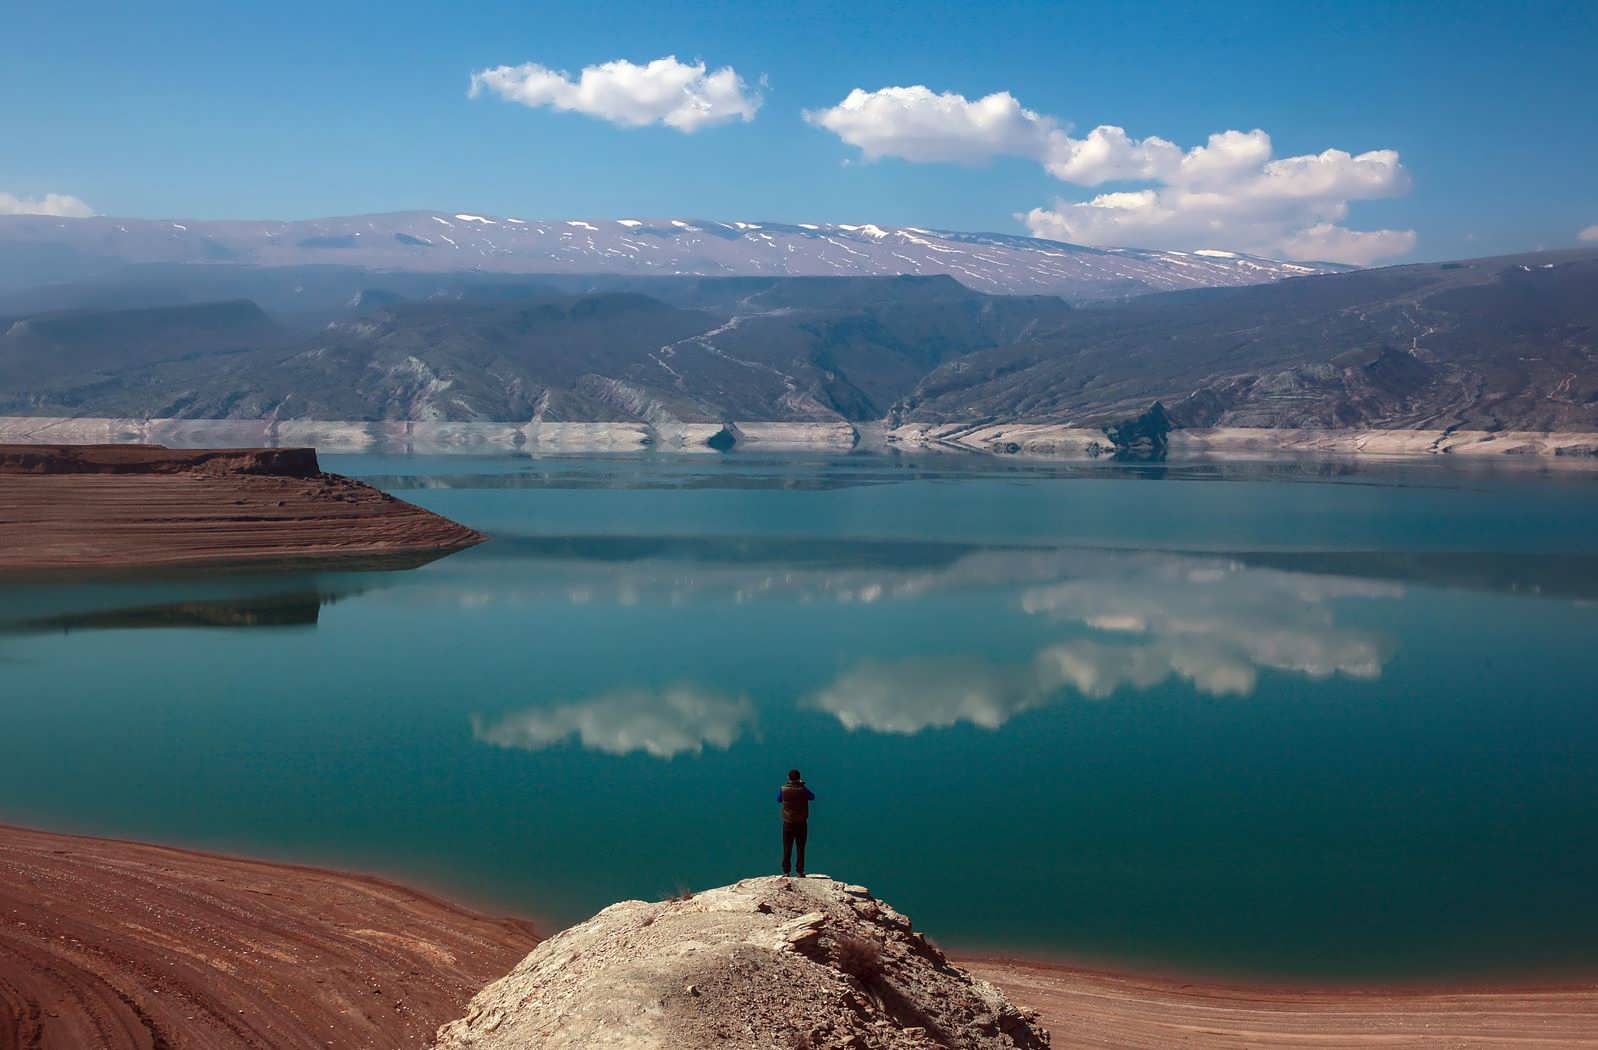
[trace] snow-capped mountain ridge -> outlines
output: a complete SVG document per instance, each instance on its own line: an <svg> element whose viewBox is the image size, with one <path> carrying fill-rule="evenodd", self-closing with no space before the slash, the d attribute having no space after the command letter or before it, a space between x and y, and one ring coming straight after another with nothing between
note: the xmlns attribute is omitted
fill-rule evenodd
<svg viewBox="0 0 1598 1050"><path fill-rule="evenodd" d="M462 211L396 213L297 221L77 219L36 216L0 216L0 251L11 245L60 245L82 255L125 262L228 262L275 266L323 263L418 271L480 270L509 273L695 274L708 276L949 274L974 289L992 293L1055 294L1078 300L1111 298L1188 288L1253 284L1344 269L1331 265L1282 262L1215 248L1187 251L1089 247L1016 235L960 232L868 223L798 223L690 218L534 219Z"/></svg>

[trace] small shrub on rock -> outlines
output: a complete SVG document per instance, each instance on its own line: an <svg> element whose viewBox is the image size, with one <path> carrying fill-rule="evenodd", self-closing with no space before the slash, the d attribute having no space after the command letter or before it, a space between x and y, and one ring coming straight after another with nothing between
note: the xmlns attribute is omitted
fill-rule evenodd
<svg viewBox="0 0 1598 1050"><path fill-rule="evenodd" d="M835 945L838 968L866 984L881 975L883 966L881 945L875 940L863 937L847 936L839 939Z"/></svg>

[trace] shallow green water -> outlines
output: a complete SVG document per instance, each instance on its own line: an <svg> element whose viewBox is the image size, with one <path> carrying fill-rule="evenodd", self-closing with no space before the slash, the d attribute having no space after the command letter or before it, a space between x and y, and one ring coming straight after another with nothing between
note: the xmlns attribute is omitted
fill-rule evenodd
<svg viewBox="0 0 1598 1050"><path fill-rule="evenodd" d="M1051 467L988 459L728 457L570 459L327 457L327 463L493 534L493 543L406 573L223 576L0 589L0 819L371 869L563 923L614 900L720 883L776 868L775 786L789 765L801 765L815 792L810 868L871 885L946 945L1027 949L1123 964L1319 978L1592 972L1598 946L1598 474L1324 466Z"/></svg>

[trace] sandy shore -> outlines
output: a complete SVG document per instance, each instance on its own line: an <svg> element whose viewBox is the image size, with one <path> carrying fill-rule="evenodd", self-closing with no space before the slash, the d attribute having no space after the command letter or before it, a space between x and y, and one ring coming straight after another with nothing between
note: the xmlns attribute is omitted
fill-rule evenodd
<svg viewBox="0 0 1598 1050"><path fill-rule="evenodd" d="M419 1047L483 985L509 971L537 941L526 922L491 918L380 879L114 840L85 838L0 826L0 1048L159 1047ZM984 957L956 960L1002 987L1015 1002L1039 1010L1058 1047L1598 1047L1598 987L1445 991L1304 991L1186 982Z"/></svg>
<svg viewBox="0 0 1598 1050"><path fill-rule="evenodd" d="M482 541L481 534L352 479L320 472L313 449L256 449L177 451L151 446L0 446L0 573L93 569L98 570L248 563L332 563L424 560Z"/></svg>
<svg viewBox="0 0 1598 1050"><path fill-rule="evenodd" d="M1189 1048L1300 1047L1307 1048L1598 1047L1598 986L1536 989L1394 990L1327 990L1278 989L1111 974L1045 963L989 958L962 958L955 961L998 985L1016 1004L1038 1010L1057 1047L1145 1050Z"/></svg>
<svg viewBox="0 0 1598 1050"><path fill-rule="evenodd" d="M0 826L0 1047L78 1050L85 1048L240 1047L302 1048L420 1047L486 982L502 975L537 942L529 924L490 918L378 879L112 840L81 838Z"/></svg>

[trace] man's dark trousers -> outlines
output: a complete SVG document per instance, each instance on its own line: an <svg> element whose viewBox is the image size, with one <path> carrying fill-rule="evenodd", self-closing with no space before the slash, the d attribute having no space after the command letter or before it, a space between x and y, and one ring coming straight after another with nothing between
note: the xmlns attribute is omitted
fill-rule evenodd
<svg viewBox="0 0 1598 1050"><path fill-rule="evenodd" d="M797 822L784 822L783 827L783 850L782 871L786 876L790 871L790 856L795 846L797 846L797 871L802 875L805 870L805 853L808 825L807 820Z"/></svg>

